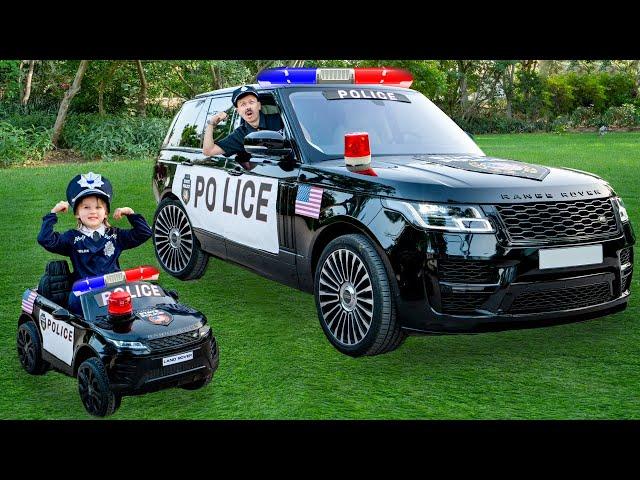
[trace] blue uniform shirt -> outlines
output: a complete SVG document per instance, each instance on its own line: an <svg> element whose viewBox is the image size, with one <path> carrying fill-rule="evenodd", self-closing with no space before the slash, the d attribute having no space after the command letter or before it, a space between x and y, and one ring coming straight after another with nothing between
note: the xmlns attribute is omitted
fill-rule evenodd
<svg viewBox="0 0 640 480"><path fill-rule="evenodd" d="M134 248L142 244L151 237L152 231L143 216L138 213L126 216L133 228L128 230L112 227L107 228L104 235L96 241L75 229L69 230L63 233L54 232L53 228L57 221L57 216L54 212L43 216L43 222L37 240L47 251L70 257L73 266L72 281L88 277L103 275L121 270L118 259L123 250ZM72 310L78 313L79 304L74 303L69 305ZM70 299L74 300L75 296L72 294Z"/></svg>
<svg viewBox="0 0 640 480"><path fill-rule="evenodd" d="M250 133L260 130L269 130L278 131L284 128L281 118L279 114L264 114L259 111L259 125L257 129L242 120L241 124L230 134L226 137L216 142L217 145L225 151L224 156L228 157L235 154L245 153L244 146L244 138Z"/></svg>

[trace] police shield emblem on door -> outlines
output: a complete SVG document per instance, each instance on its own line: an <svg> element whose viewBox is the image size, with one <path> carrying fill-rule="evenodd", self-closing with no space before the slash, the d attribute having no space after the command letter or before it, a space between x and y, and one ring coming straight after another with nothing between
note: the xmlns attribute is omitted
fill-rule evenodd
<svg viewBox="0 0 640 480"><path fill-rule="evenodd" d="M224 172L205 167L193 166L189 167L178 165L172 189L174 194L181 198L193 226L222 236L232 241L272 253L278 253L279 249L277 228L276 207L278 188L278 180L248 175L232 176ZM189 193L185 194L185 189L189 189Z"/></svg>
<svg viewBox="0 0 640 480"><path fill-rule="evenodd" d="M190 198L191 182L190 176L189 174L185 174L185 175L182 182L182 199L185 204L188 204Z"/></svg>

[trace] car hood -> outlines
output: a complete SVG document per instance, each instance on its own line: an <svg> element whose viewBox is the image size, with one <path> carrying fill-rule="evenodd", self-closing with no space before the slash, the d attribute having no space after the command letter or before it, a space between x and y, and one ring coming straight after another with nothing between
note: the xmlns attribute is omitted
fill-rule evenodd
<svg viewBox="0 0 640 480"><path fill-rule="evenodd" d="M614 193L606 181L590 173L564 168L548 167L492 157L461 155L399 155L373 157L371 165L378 176L367 176L348 171L343 159L326 161L314 165L308 170L317 176L313 183L332 185L336 187L372 193L392 198L421 201L486 203L511 203L595 198L606 198ZM468 161L472 164L491 162L495 165L508 164L525 167L530 171L538 170L542 180L498 173L468 170L447 165L446 161L459 165Z"/></svg>
<svg viewBox="0 0 640 480"><path fill-rule="evenodd" d="M96 325L102 334L112 339L130 341L146 341L192 332L203 326L206 322L204 315L197 311L181 304L161 304L135 312L134 321L119 326L115 326L104 319Z"/></svg>

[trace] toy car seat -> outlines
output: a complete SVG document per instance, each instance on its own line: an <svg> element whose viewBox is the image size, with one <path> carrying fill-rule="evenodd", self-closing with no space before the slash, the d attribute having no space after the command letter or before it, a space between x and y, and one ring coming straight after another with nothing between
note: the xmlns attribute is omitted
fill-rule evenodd
<svg viewBox="0 0 640 480"><path fill-rule="evenodd" d="M63 308L68 308L68 298L71 288L71 277L69 268L66 260L55 260L48 262L45 269L45 273L40 280L37 291L46 298Z"/></svg>

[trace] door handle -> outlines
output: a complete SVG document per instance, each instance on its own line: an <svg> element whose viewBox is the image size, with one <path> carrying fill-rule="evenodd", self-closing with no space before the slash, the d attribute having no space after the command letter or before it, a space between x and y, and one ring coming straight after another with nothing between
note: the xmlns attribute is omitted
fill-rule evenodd
<svg viewBox="0 0 640 480"><path fill-rule="evenodd" d="M241 175L244 173L244 169L243 168L239 166L236 166L232 169L228 170L228 172L230 175L237 176Z"/></svg>

